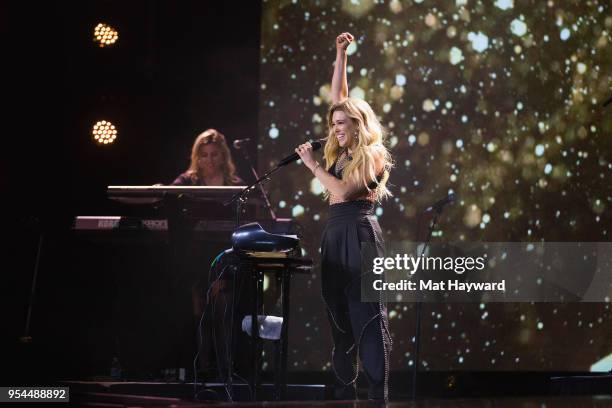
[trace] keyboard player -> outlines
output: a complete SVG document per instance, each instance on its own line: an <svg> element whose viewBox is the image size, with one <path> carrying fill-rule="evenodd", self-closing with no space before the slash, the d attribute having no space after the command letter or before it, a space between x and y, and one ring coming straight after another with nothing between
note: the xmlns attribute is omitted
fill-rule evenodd
<svg viewBox="0 0 612 408"><path fill-rule="evenodd" d="M236 168L224 135L216 129L211 128L203 132L196 137L191 149L189 168L173 181L172 186L229 186L244 185L243 180L237 175ZM203 245L192 240L187 235L181 238L176 248L177 256L179 260L181 274L187 277L193 277L191 291L193 316L196 323L196 328L204 309L204 295L209 285L209 266L216 255L230 246L230 242L224 243L207 243ZM212 331L210 325L205 325L202 331L202 338L198 343L203 345L204 349L200 351L200 369L206 372L214 372L215 361L211 338ZM208 217L225 218L231 219L231 209L219 204L212 209L209 204L205 210ZM193 354L187 353L180 358L183 367L185 360L193 358ZM194 217L198 217L197 209L190 209ZM191 346L182 350L194 350ZM192 320L189 327L194 328Z"/></svg>
<svg viewBox="0 0 612 408"><path fill-rule="evenodd" d="M236 167L231 156L231 154L223 134L216 130L211 128L197 136L192 147L190 160L190 164L187 170L176 178L172 184L178 186L221 186L244 185L244 182L236 175Z"/></svg>

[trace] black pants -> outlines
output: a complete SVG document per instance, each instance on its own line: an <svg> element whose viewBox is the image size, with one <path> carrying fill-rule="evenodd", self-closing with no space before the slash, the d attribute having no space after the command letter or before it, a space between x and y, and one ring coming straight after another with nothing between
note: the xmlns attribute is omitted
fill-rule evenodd
<svg viewBox="0 0 612 408"><path fill-rule="evenodd" d="M368 397L374 399L388 399L389 350L391 346L386 309L382 301L376 302L361 302L361 288L362 278L369 278L370 272L362 271L362 243L367 243L374 248L375 256L383 256L384 248L381 229L373 212L373 204L367 201L351 201L330 206L330 215L322 239L321 251L322 255L322 295L326 304L333 335L332 365L336 378L336 397L344 399L356 398L355 385L359 371L357 364L357 355L361 361L369 386Z"/></svg>

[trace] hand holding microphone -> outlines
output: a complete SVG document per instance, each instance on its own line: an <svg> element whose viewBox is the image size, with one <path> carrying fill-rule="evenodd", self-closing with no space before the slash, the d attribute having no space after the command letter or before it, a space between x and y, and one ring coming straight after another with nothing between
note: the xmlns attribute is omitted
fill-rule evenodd
<svg viewBox="0 0 612 408"><path fill-rule="evenodd" d="M308 162L301 155L307 153L312 160L311 165L317 165L312 156L312 152L318 150L322 147L323 143L326 139L320 139L315 141L302 144L295 149L295 153L288 156L283 159L278 163L277 167L281 167L291 163L300 159L308 166L309 166ZM302 148L302 154L300 152L300 148ZM310 152L308 153L306 152L306 148Z"/></svg>
<svg viewBox="0 0 612 408"><path fill-rule="evenodd" d="M281 167L291 163L300 159L309 167L316 165L313 157L312 152L320 149L327 138L323 138L312 142L307 142L302 144L296 148L294 153L280 160L277 167ZM236 139L232 144L235 150L244 150L247 145L251 142L250 138Z"/></svg>
<svg viewBox="0 0 612 408"><path fill-rule="evenodd" d="M313 156L313 150L314 152L313 146L310 142L306 142L306 143L299 145L295 150L298 155L303 162L311 171L316 166L316 162Z"/></svg>

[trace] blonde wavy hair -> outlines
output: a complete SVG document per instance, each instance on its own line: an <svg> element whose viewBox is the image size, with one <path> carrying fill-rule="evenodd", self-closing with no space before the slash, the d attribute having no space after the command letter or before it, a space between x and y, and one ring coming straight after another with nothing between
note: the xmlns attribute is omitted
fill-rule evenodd
<svg viewBox="0 0 612 408"><path fill-rule="evenodd" d="M232 159L231 154L224 135L215 129L210 128L206 130L196 137L191 152L191 160L190 165L186 173L197 185L200 180L200 177L198 163L200 146L210 144L215 144L220 149L223 160L223 167L224 183L227 185L234 185L239 183L240 181L236 173L236 167Z"/></svg>
<svg viewBox="0 0 612 408"><path fill-rule="evenodd" d="M357 136L352 136L356 141L355 148L351 155L353 159L344 167L341 180L364 186L369 193L372 189L368 186L373 182L377 183L376 192L376 200L379 201L392 195L386 186L390 170L393 166L393 161L391 155L384 144L386 133L369 104L363 100L348 98L331 106L327 116L327 121L329 129L328 136L324 151L324 157L326 164L326 169L329 170L342 151L333 129L332 117L335 111L341 110L348 116L357 129ZM375 157L383 160L383 174L380 183L377 178Z"/></svg>

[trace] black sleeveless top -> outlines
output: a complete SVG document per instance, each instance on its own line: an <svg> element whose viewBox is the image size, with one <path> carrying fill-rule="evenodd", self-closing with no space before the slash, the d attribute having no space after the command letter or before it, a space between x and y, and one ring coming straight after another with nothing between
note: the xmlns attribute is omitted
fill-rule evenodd
<svg viewBox="0 0 612 408"><path fill-rule="evenodd" d="M341 180L342 179L342 175L344 168L337 170L336 169L339 158L346 153L341 153L329 169L328 173L332 175L336 178ZM384 175L384 169L380 174L376 176L376 180L373 180L368 186L369 189L375 189L382 180ZM352 159L349 155L347 160L352 160Z"/></svg>

